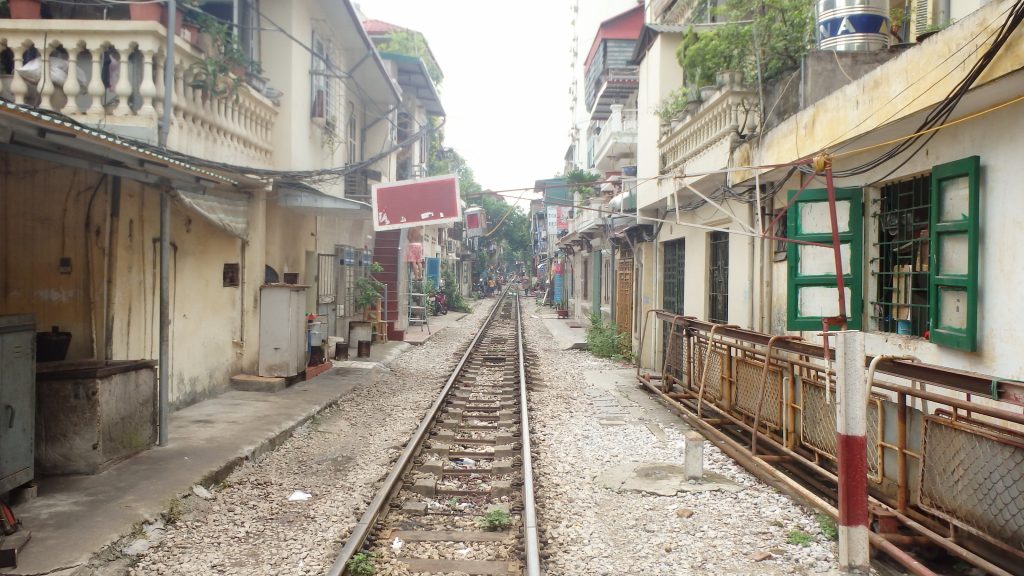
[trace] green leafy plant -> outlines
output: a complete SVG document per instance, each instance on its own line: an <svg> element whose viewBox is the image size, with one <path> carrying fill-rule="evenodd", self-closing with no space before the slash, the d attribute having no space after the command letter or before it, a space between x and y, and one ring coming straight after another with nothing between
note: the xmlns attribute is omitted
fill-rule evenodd
<svg viewBox="0 0 1024 576"><path fill-rule="evenodd" d="M787 532L787 542L791 544L805 547L810 546L814 539L812 535L799 529L795 529Z"/></svg>
<svg viewBox="0 0 1024 576"><path fill-rule="evenodd" d="M374 563L375 554L360 552L353 556L346 564L346 573L350 576L373 576L376 572L376 567Z"/></svg>
<svg viewBox="0 0 1024 576"><path fill-rule="evenodd" d="M761 79L766 82L781 77L786 71L795 69L813 44L813 4L808 0L727 0L716 9L717 18L726 24L698 33L691 27L677 51L677 59L684 70L688 84L702 86L714 84L718 73L729 70L741 71L748 80Z"/></svg>
<svg viewBox="0 0 1024 576"><path fill-rule="evenodd" d="M683 86L669 94L655 110L655 114L664 122L668 122L681 117L689 104L700 102L699 92L695 84L687 86Z"/></svg>
<svg viewBox="0 0 1024 576"><path fill-rule="evenodd" d="M599 182L602 178L601 174L577 168L575 168L565 173L565 178L573 192L579 194L581 199L585 200L593 196L598 192L594 183Z"/></svg>
<svg viewBox="0 0 1024 576"><path fill-rule="evenodd" d="M491 531L500 531L508 529L511 525L511 518L509 514L506 510L499 508L495 508L479 519L479 524L484 530Z"/></svg>
<svg viewBox="0 0 1024 576"><path fill-rule="evenodd" d="M221 98L235 95L242 81L239 76L249 73L259 74L262 70L258 62L254 61L245 53L232 29L231 24L200 10L187 10L187 16L199 27L202 40L199 48L205 52L204 57L190 66L193 76L189 86L202 90L207 97Z"/></svg>
<svg viewBox="0 0 1024 576"><path fill-rule="evenodd" d="M591 324L588 328L586 334L588 350L596 356L604 358L612 358L616 357L623 358L631 356L630 344L628 335L619 332L616 324L605 322L599 313L593 313L591 317Z"/></svg>
<svg viewBox="0 0 1024 576"><path fill-rule="evenodd" d="M815 518L822 533L829 541L838 541L838 530L836 522L831 516L819 513Z"/></svg>
<svg viewBox="0 0 1024 576"><path fill-rule="evenodd" d="M454 273L449 268L443 272L442 276L444 283L443 292L445 296L449 310L460 312L469 312L470 309L465 299L459 289L458 283Z"/></svg>
<svg viewBox="0 0 1024 576"><path fill-rule="evenodd" d="M357 277L355 281L354 302L357 309L365 310L376 303L381 299L384 288L384 284L375 279L372 275L382 273L384 270L380 263L374 262L370 266L369 273L364 276Z"/></svg>
<svg viewBox="0 0 1024 576"><path fill-rule="evenodd" d="M164 515L169 524L174 524L178 522L183 518L185 511L183 502L178 498L174 498L169 501L167 510Z"/></svg>

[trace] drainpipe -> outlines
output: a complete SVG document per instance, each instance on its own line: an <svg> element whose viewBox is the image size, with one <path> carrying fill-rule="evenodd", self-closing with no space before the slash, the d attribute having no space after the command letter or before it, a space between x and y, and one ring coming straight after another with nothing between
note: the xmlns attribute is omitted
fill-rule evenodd
<svg viewBox="0 0 1024 576"><path fill-rule="evenodd" d="M170 319L169 300L170 234L170 188L161 192L160 211L160 289L159 368L159 445L165 448L168 444L168 428L170 361L169 338ZM159 131L159 147L166 149L173 105L175 37L173 25L176 20L177 7L175 0L169 0L167 4L168 16L167 23L164 74L163 116Z"/></svg>
<svg viewBox="0 0 1024 576"><path fill-rule="evenodd" d="M108 361L113 359L113 342L114 314L113 306L115 285L114 278L116 273L118 252L118 236L121 187L122 181L120 176L113 176L110 194L110 204L107 225L106 287L104 297L105 326L104 330L105 346L104 358Z"/></svg>

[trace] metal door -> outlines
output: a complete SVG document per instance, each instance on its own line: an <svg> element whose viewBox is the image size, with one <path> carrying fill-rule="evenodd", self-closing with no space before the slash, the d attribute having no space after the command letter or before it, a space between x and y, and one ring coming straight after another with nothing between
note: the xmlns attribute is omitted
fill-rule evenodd
<svg viewBox="0 0 1024 576"><path fill-rule="evenodd" d="M729 252L729 236L727 232L710 232L709 304L708 321L716 323L728 323L728 274Z"/></svg>
<svg viewBox="0 0 1024 576"><path fill-rule="evenodd" d="M320 324L316 324L311 328L314 335L313 345L318 345L321 339L335 334L337 298L337 256L333 254L318 254L317 287L317 320Z"/></svg>
<svg viewBox="0 0 1024 576"><path fill-rule="evenodd" d="M32 479L34 458L35 410L34 356L35 329L31 316L16 316L0 317L0 493L6 492Z"/></svg>
<svg viewBox="0 0 1024 576"><path fill-rule="evenodd" d="M632 334L633 290L633 257L619 258L616 274L617 278L616 297L616 321L620 333Z"/></svg>

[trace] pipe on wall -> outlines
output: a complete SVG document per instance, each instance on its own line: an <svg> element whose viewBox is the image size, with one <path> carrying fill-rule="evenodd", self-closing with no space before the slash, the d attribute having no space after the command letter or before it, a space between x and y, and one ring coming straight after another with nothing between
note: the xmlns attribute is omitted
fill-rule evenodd
<svg viewBox="0 0 1024 576"><path fill-rule="evenodd" d="M104 337L104 360L113 360L114 334L114 305L115 279L118 261L120 202L122 181L120 176L114 176L111 183L109 207L107 225L106 261L105 265L106 283L104 298L104 314L105 318Z"/></svg>

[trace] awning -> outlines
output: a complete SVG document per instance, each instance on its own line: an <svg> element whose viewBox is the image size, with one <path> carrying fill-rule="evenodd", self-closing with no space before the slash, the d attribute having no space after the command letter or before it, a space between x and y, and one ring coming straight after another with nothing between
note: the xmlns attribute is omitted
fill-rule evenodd
<svg viewBox="0 0 1024 576"><path fill-rule="evenodd" d="M250 197L246 194L223 191L216 191L196 192L184 190L175 190L175 199L183 205L200 215L212 224L231 234L244 240L248 240L248 214Z"/></svg>
<svg viewBox="0 0 1024 576"><path fill-rule="evenodd" d="M339 217L344 218L362 217L370 218L372 214L371 206L367 203L326 194L304 183L292 181L279 180L275 182L278 204L283 207L311 215Z"/></svg>

